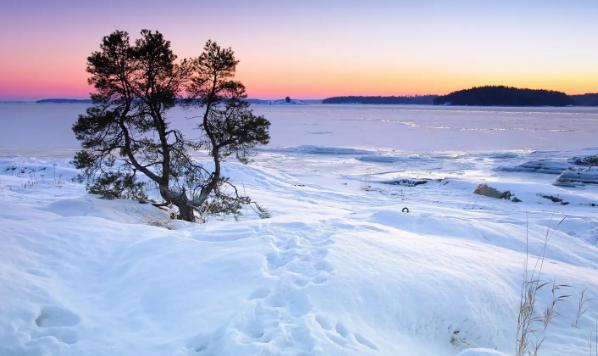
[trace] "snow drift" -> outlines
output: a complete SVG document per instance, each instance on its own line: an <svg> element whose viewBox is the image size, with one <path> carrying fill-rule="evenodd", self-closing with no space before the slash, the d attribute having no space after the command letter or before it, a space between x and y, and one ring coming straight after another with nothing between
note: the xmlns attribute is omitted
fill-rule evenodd
<svg viewBox="0 0 598 356"><path fill-rule="evenodd" d="M239 222L223 217L212 217L207 224L188 224L168 219L168 212L130 201L102 200L86 194L83 186L70 180L76 173L64 159L3 158L0 162L0 224L2 244L0 251L0 355L300 355L495 355L513 353L522 268L526 249L533 255L540 254L546 232L550 231L543 278L570 284L573 296L585 287L593 297L598 293L597 255L598 217L591 203L598 201L597 188L554 187L551 175L498 171L494 157L516 162L530 158L523 153L437 154L419 156L415 166L413 160L359 159L363 152L328 148L299 149L257 154L254 165L226 164L226 172L271 212L272 219L260 219L248 209ZM583 354L587 348L587 335L598 315L593 306L582 317L577 328L570 326L577 306L572 302L559 305L560 315L550 327L542 355ZM518 204L472 194L481 181L514 193L524 201ZM446 181L410 186L383 184L389 180L428 175L430 166L439 166ZM564 207L537 194L557 195L571 203ZM550 296L542 294L539 302L546 303Z"/></svg>

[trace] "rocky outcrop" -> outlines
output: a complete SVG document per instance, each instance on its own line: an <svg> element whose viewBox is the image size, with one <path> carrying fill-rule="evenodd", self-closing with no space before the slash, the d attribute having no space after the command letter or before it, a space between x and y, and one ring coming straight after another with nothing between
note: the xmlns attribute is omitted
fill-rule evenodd
<svg viewBox="0 0 598 356"><path fill-rule="evenodd" d="M598 155L591 155L589 156L578 157L574 157L568 161L571 162L569 163L579 166L585 166L587 167L598 166Z"/></svg>

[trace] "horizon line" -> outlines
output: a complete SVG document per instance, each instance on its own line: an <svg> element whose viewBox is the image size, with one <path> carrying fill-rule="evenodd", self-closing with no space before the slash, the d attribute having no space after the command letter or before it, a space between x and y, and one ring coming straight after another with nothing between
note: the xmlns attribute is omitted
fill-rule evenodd
<svg viewBox="0 0 598 356"><path fill-rule="evenodd" d="M294 97L288 96L291 99L305 101L314 101L337 97L420 97L433 96L435 97L444 96L457 91L472 89L478 87L486 87L484 86L477 86L469 88L456 90L446 94L429 94L383 95L378 94L374 95L353 94L349 95L333 95L320 98L310 98ZM37 97L39 98L23 99L18 99L0 98L0 102L27 103L33 103L44 100L76 100L85 101L92 100L88 97ZM592 94L598 94L598 91L594 92L587 92L574 94L552 89L543 89L521 88L504 85L487 85L492 87L501 86L522 89L541 90L561 92L569 96L585 95ZM283 96L270 98L250 97L245 98L248 100L261 100L265 101L280 100L284 100L287 96Z"/></svg>

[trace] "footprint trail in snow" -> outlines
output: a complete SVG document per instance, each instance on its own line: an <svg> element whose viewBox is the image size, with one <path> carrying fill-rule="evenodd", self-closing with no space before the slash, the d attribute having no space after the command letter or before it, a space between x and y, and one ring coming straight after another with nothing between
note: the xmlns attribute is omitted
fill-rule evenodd
<svg viewBox="0 0 598 356"><path fill-rule="evenodd" d="M354 352L358 350L377 350L376 345L358 333L353 333L341 322L334 322L317 313L310 300L310 290L326 286L330 277L334 275L334 270L328 259L330 248L334 244L333 235L339 230L324 223L293 223L290 227L288 223L280 225L274 224L267 230L269 234L262 237L270 242L271 250L265 257L263 265L263 273L271 283L266 286L259 286L248 298L248 306L246 310L235 317L228 327L226 337L235 340L237 344L250 348L257 352L275 354L284 351L290 354L321 354L319 343L323 340L347 352ZM200 354L212 354L215 350L211 349L209 340L203 340L193 349Z"/></svg>

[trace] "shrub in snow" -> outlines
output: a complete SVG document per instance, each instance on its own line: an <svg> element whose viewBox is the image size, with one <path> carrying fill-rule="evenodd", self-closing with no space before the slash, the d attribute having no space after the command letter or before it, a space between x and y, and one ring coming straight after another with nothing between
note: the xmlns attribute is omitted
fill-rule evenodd
<svg viewBox="0 0 598 356"><path fill-rule="evenodd" d="M237 61L232 50L219 47L216 43L208 41L199 57L179 62L161 33L143 30L140 38L131 44L127 32L117 31L104 38L99 50L89 55L87 71L91 74L90 82L97 92L91 95L94 105L88 109L86 115L80 116L73 129L83 148L75 157L75 166L83 171L81 178L87 180L89 191L110 198L146 199L144 190L145 182L139 179L139 174L157 186L162 200L155 205L175 205L178 210L178 218L189 221L195 221L195 213L239 213L242 205L251 203L250 198L239 194L238 190L221 173L221 161L230 155L246 164L249 150L259 144L267 144L269 123L265 118L253 114L247 102L244 85L234 80ZM184 93L185 103L199 110L199 137L189 138L170 126L168 110L177 104ZM212 159L214 168L210 170L189 156L192 150L207 150Z"/></svg>

